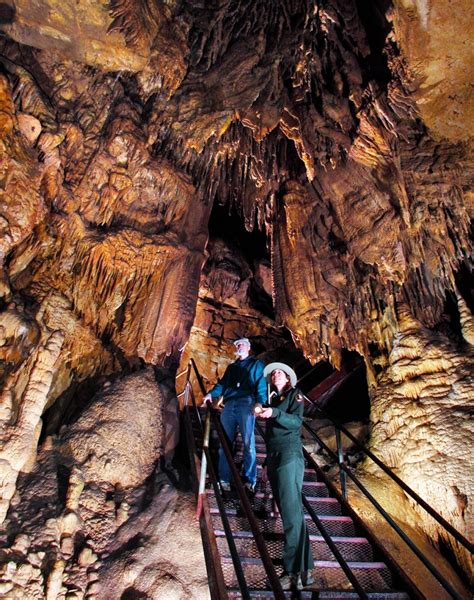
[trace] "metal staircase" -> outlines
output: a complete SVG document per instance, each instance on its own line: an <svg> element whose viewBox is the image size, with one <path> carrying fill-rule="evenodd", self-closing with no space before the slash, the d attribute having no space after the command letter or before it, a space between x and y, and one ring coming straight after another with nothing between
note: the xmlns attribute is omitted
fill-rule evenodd
<svg viewBox="0 0 474 600"><path fill-rule="evenodd" d="M424 597L403 575L390 556L381 554L380 543L375 547L361 528L363 523L354 521L348 509L345 492L339 493L305 450L306 464L302 497L315 563L313 584L301 591L282 591L279 581L283 540L282 524L279 515L274 512L270 485L260 477L261 465L265 457L264 425L257 421L256 433L257 457L259 473L256 493L251 498L246 494L238 469L242 461L242 448L238 438L232 450L220 424L218 413L214 410L198 408L191 378L193 371L199 388L199 398L205 391L196 365L191 360L187 373L184 407L185 422L192 467L195 473L196 481L200 481L198 508L212 599L249 599L268 598L335 599L358 598L405 600ZM223 446L231 468L233 484L232 492L223 493L218 483L214 466L218 444ZM453 598L463 598L423 556L424 563ZM341 488L345 487L345 476L354 477L343 463L342 451L333 455L341 469ZM455 538L472 551L472 545L454 530ZM327 382L322 386L326 394L329 389Z"/></svg>
<svg viewBox="0 0 474 600"><path fill-rule="evenodd" d="M317 474L312 468L306 468L303 490L306 500L316 514L369 598L403 600L410 598L406 593L395 591L391 574L386 564L375 559L372 547L366 538L359 535L351 518L342 514L338 500L330 496L327 486L318 480ZM274 593L267 583L267 575L246 516L235 492L223 496L223 502L249 591L249 598L274 598ZM315 581L309 588L293 595L303 599L310 598L317 592L317 598L358 598L350 583L310 515L306 514L315 563L314 573ZM272 512L272 497L269 483L262 483L260 476L255 495L250 502L277 573L281 573L280 558L282 554L283 540L281 518ZM213 531L216 537L228 598L242 598L222 520L215 493L211 490L208 494ZM260 466L265 456L265 446L260 430L257 434L257 459ZM241 454L241 444L237 444L236 461L238 465ZM285 592L286 597L292 597L291 592Z"/></svg>

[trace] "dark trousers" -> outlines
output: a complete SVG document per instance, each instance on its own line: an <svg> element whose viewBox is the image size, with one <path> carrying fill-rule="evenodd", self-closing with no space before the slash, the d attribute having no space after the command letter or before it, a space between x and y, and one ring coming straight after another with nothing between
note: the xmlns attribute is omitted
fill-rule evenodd
<svg viewBox="0 0 474 600"><path fill-rule="evenodd" d="M255 433L254 434L255 421L255 417L253 413L253 408L254 402L252 398L236 400L227 401L221 415L221 424L232 445L239 428L243 443L243 462L244 480L255 486L257 473L256 462ZM231 482L230 468L222 448L219 449L219 477L221 481Z"/></svg>
<svg viewBox="0 0 474 600"><path fill-rule="evenodd" d="M301 450L269 453L267 457L267 471L273 493L279 509L283 524L285 539L283 555L283 567L287 573L297 573L309 570L314 567L314 563L302 505L302 489L304 474L304 460Z"/></svg>

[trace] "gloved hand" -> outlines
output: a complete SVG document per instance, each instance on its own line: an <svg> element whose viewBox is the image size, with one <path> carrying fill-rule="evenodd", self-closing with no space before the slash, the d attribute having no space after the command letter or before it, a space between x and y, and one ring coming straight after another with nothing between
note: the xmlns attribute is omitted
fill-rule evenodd
<svg viewBox="0 0 474 600"><path fill-rule="evenodd" d="M203 404L211 404L213 403L213 399L210 393L207 393L203 398Z"/></svg>

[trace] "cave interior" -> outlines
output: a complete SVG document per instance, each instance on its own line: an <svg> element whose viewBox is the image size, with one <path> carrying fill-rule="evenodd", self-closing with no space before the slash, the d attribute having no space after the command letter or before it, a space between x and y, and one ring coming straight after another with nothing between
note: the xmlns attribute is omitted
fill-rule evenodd
<svg viewBox="0 0 474 600"><path fill-rule="evenodd" d="M253 351L263 362L284 361L293 366L309 390L349 369L351 374L319 397L320 406L342 423L467 539L473 537L472 409L473 405L474 287L472 273L473 162L472 43L474 13L468 0L212 0L92 0L88 2L7 0L0 4L0 590L8 598L87 599L98 598L204 598L208 591L199 536L196 532L184 438L179 436L184 373L192 357L209 388L234 358L233 339L249 337ZM473 581L472 555L406 498L401 496L351 447L351 466L396 519L407 524L461 589ZM327 420L310 415L328 441L334 436ZM170 548L181 548L186 539L186 558L177 565ZM179 524L169 515L183 510Z"/></svg>

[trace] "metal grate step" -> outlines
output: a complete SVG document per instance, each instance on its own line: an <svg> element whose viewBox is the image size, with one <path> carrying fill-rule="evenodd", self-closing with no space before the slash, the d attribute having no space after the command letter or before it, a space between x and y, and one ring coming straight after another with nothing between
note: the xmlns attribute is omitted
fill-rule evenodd
<svg viewBox="0 0 474 600"><path fill-rule="evenodd" d="M391 591L392 580L390 572L384 563L374 562L349 562L348 564L354 575L366 591L380 592L385 591ZM334 561L320 561L315 561L315 568L311 571L315 581L308 589L321 590L352 590L352 587L338 563ZM267 577L260 558L246 557L240 557L245 577L249 588L268 589L267 582ZM226 586L232 588L237 587L238 583L235 575L231 558L223 555L222 562ZM281 573L281 568L276 567Z"/></svg>
<svg viewBox="0 0 474 600"><path fill-rule="evenodd" d="M359 562L373 561L373 554L371 545L365 538L332 536L332 540L346 561ZM259 555L252 533L247 531L241 531L237 532L233 532L234 539L239 555L255 557ZM312 534L310 538L313 554L315 560L327 560L334 561L335 558L330 550L323 537L318 535ZM264 536L271 556L276 559L282 555L284 540L282 533L276 533L268 532ZM219 549L222 555L229 555L227 541L222 530L215 530Z"/></svg>
<svg viewBox="0 0 474 600"><path fill-rule="evenodd" d="M339 515L320 515L319 517L329 535L348 537L355 536L355 530L354 525L350 517ZM273 518L260 521L260 530L264 533L283 533L281 519ZM228 515L229 523L232 531L246 531L250 529L246 518L240 514L238 515ZM222 522L217 510L213 509L211 512L215 529L219 530L223 529ZM306 520L309 534L319 535L319 531L313 521L308 519Z"/></svg>
<svg viewBox="0 0 474 600"><path fill-rule="evenodd" d="M308 497L311 506L317 515L340 515L341 511L341 507L336 499L327 497ZM258 513L264 509L269 513L271 509L271 499L263 496L253 498L253 508L255 513ZM239 509L237 499L233 504L225 506L229 515L238 514ZM209 494L209 503L211 510L215 508L217 509L217 502L213 494ZM307 514L305 518L309 519L310 518Z"/></svg>
<svg viewBox="0 0 474 600"><path fill-rule="evenodd" d="M350 600L359 598L358 593L347 591L321 591L316 592L318 600ZM408 595L402 592L385 591L387 592L368 592L367 594L370 600L410 600ZM270 590L250 590L250 597L255 600L262 600L273 599L275 594ZM314 600L314 591L300 591L297 596L300 600ZM240 600L242 597L240 590L234 589L228 590L228 598L232 600ZM290 599L295 597L294 592L285 592L285 597Z"/></svg>

